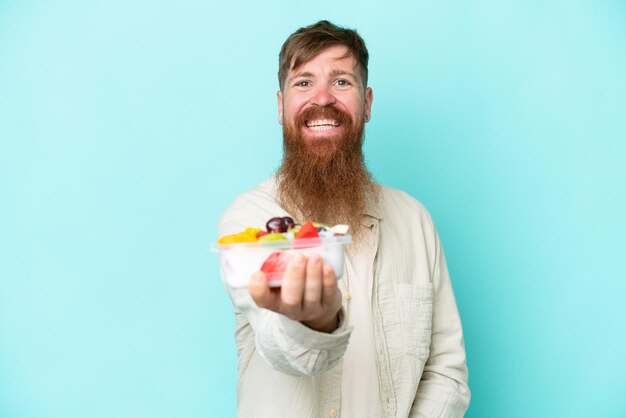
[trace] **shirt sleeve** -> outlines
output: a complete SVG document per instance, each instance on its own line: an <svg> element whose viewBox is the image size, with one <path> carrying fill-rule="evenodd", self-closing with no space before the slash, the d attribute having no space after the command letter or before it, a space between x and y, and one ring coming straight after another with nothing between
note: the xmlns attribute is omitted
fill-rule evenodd
<svg viewBox="0 0 626 418"><path fill-rule="evenodd" d="M462 328L443 251L439 237L435 230L435 252L433 274L433 309L430 353L425 365L410 415L413 418L422 417L427 418L444 417L448 418L463 417L469 405L470 397L470 391L468 385L468 375Z"/></svg>
<svg viewBox="0 0 626 418"><path fill-rule="evenodd" d="M308 375L316 375L331 369L339 362L346 350L352 328L346 325L343 307L339 313L339 326L332 334L319 332L307 327L298 321L294 321L281 314L265 309L257 307L251 298L246 288L230 288L227 289L236 311L240 313L251 326L254 331L254 343L256 351L276 370L295 376Z"/></svg>

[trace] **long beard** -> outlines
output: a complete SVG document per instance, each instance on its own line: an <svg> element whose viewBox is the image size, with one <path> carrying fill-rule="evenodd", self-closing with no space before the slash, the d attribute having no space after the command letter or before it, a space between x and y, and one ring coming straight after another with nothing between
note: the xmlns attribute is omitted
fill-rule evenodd
<svg viewBox="0 0 626 418"><path fill-rule="evenodd" d="M287 211L296 217L298 221L311 220L333 225L341 223L349 225L354 241L357 242L362 232L362 216L365 212L369 201L377 201L378 190L364 162L362 150L364 126L364 121L360 118L355 124L348 115L331 105L321 108L311 108L305 111L297 119L285 123L283 129L283 144L284 152L282 164L277 173L279 201ZM312 138L303 138L302 129L307 119L336 119L345 128L342 135L336 137Z"/></svg>

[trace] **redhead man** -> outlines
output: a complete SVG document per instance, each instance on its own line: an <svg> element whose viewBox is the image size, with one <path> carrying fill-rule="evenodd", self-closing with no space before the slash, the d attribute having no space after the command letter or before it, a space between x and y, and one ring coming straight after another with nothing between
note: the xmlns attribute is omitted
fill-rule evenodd
<svg viewBox="0 0 626 418"><path fill-rule="evenodd" d="M428 211L415 199L401 191L375 183L365 165L362 150L364 126L371 118L373 91L368 85L368 51L358 32L322 21L294 32L284 43L279 58L278 122L283 125L283 162L276 174L258 186L238 197L222 217L219 228L220 235L236 232L250 225L261 226L272 217L289 216L301 223L308 219L331 224L348 224L355 241L346 248L346 261L342 279L337 281L334 270L317 256L291 256L281 288L271 288L262 272L254 273L247 289L229 289L236 316L239 369L238 390L238 417L352 417L463 417L470 399L462 328L440 240Z"/></svg>

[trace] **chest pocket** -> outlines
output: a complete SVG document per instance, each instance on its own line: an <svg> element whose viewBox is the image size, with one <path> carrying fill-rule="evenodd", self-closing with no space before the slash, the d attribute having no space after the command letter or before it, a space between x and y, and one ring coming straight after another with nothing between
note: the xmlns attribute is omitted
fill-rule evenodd
<svg viewBox="0 0 626 418"><path fill-rule="evenodd" d="M432 327L432 316L433 288L431 283L423 283L421 284L399 284L400 308L403 336L406 352L409 356L414 356L425 362L429 355L429 349L431 341Z"/></svg>

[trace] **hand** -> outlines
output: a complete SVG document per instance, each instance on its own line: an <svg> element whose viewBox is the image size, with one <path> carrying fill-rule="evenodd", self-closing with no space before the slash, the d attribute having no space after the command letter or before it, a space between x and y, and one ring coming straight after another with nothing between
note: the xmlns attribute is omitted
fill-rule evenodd
<svg viewBox="0 0 626 418"><path fill-rule="evenodd" d="M329 265L324 265L320 256L315 253L307 258L299 253L294 253L290 257L280 288L270 288L263 271L254 273L248 287L249 292L252 298L258 306L284 315L293 320L298 321L315 330L328 333L332 332L338 327L338 313L341 308L341 296L333 268Z"/></svg>

